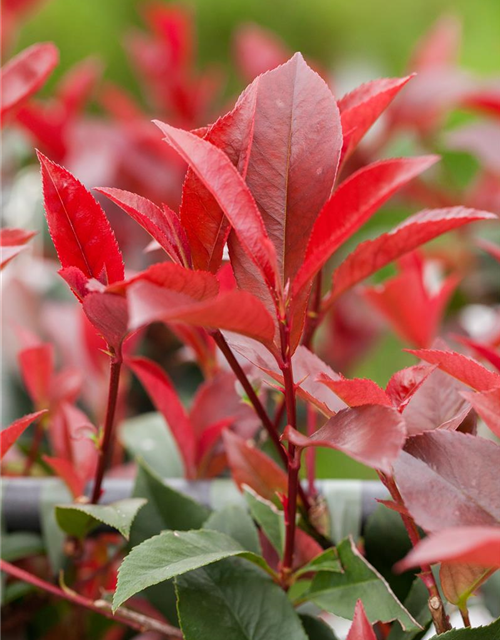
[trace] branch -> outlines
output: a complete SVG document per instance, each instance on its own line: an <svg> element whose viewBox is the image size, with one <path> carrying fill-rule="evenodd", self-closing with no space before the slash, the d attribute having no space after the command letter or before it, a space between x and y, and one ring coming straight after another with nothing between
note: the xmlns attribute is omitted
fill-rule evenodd
<svg viewBox="0 0 500 640"><path fill-rule="evenodd" d="M123 608L117 613L113 614L110 604L103 600L94 601L68 589L65 590L3 560L0 560L0 570L22 581L32 585L59 598L66 600L75 605L83 607L116 622L123 624L139 632L154 631L161 633L170 640L177 640L183 638L182 632L177 628L139 613Z"/></svg>

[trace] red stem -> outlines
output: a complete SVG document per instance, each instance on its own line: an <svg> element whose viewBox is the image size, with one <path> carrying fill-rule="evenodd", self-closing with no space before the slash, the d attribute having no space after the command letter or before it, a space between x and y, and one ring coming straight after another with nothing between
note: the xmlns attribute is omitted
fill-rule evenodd
<svg viewBox="0 0 500 640"><path fill-rule="evenodd" d="M113 445L113 429L119 386L120 374L122 362L122 357L120 352L112 355L110 366L110 372L108 396L103 439L100 449L100 453L94 484L91 501L94 504L98 503L102 492L101 488L105 472L107 468L112 455Z"/></svg>
<svg viewBox="0 0 500 640"><path fill-rule="evenodd" d="M422 572L419 576L429 592L429 606L438 635L452 628L446 615L444 605L441 598L437 584L430 565L421 565ZM393 477L379 472L380 479L389 491L392 498L396 504L402 508L401 517L410 539L412 546L415 547L421 540L420 534L415 522L411 516L404 513L406 509L404 501Z"/></svg>
<svg viewBox="0 0 500 640"><path fill-rule="evenodd" d="M65 590L3 560L0 560L0 570L22 581L32 585L48 593L90 610L116 622L123 624L139 632L144 632L150 630L158 631L166 636L170 638L183 638L180 630L153 619L128 611L126 615L122 615L120 612L113 614L111 610L104 605L100 606L94 601L78 594L70 590Z"/></svg>
<svg viewBox="0 0 500 640"><path fill-rule="evenodd" d="M272 422L254 390L251 383L231 350L224 337L220 331L216 331L212 335L217 345L223 354L232 370L241 384L262 423L282 460L286 467L288 467L288 457L286 452L280 441L279 433ZM310 502L301 485L299 488L299 495L306 511L310 510Z"/></svg>
<svg viewBox="0 0 500 640"><path fill-rule="evenodd" d="M287 498L285 506L285 543L281 573L282 583L286 585L293 566L293 562L295 539L297 502L297 496L300 485L299 479L300 459L300 451L289 441L288 446L288 483ZM283 374L287 417L288 424L293 428L297 429L295 388L293 376L290 339L290 326L286 318L280 322L280 333L282 356L281 370Z"/></svg>

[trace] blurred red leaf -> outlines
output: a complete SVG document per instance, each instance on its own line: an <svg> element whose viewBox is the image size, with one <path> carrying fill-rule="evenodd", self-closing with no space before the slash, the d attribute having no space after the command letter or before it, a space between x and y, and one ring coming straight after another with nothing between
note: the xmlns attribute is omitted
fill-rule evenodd
<svg viewBox="0 0 500 640"><path fill-rule="evenodd" d="M414 567L441 562L456 563L468 563L490 568L500 568L500 526L464 526L446 528L431 535L423 540L401 561L396 566L396 570L401 572Z"/></svg>
<svg viewBox="0 0 500 640"><path fill-rule="evenodd" d="M57 476L61 478L68 488L75 499L84 495L85 485L85 479L79 475L74 465L68 459L47 456L43 456L43 460L50 466Z"/></svg>
<svg viewBox="0 0 500 640"><path fill-rule="evenodd" d="M253 23L247 23L238 28L234 37L234 47L236 64L245 81L250 82L256 77L285 63L291 57L288 49L278 36L273 32Z"/></svg>
<svg viewBox="0 0 500 640"><path fill-rule="evenodd" d="M2 96L1 103L1 118L3 123L5 116L13 111L32 95L41 88L59 61L58 49L51 42L32 45L7 62L1 71Z"/></svg>
<svg viewBox="0 0 500 640"><path fill-rule="evenodd" d="M41 416L46 413L46 410L42 410L37 412L29 414L18 419L12 423L12 424L0 431L0 459L3 459L4 456L30 424Z"/></svg>
<svg viewBox="0 0 500 640"><path fill-rule="evenodd" d="M36 406L40 407L48 405L51 399L51 383L54 372L54 350L52 344L40 344L21 350L18 355L18 361L24 385L31 399Z"/></svg>

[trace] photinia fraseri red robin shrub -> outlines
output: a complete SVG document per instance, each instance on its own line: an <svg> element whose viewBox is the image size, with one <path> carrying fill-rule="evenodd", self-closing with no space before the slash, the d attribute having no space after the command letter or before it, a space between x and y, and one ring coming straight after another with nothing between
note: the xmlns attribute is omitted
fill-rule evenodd
<svg viewBox="0 0 500 640"><path fill-rule="evenodd" d="M414 250L436 237L474 222L499 223L495 214L461 205L418 211L386 233L362 242L341 261L344 246L390 198L438 161L436 155L379 160L348 171L362 137L411 78L375 80L337 101L325 83L297 53L286 63L256 78L228 113L206 128L191 131L156 122L167 144L188 164L179 211L130 191L105 186L97 189L144 228L166 254L166 259L136 273L126 271L118 243L101 205L72 173L39 152L46 218L64 278L89 322L104 341L102 349L109 362L108 398L101 431L79 444L87 418L75 404L80 384L64 389L55 374L50 346L41 344L28 347L19 354L24 381L35 408L45 409L55 456L44 459L65 480L76 501L55 507L55 519L67 539L75 580L59 588L2 559L1 567L9 574L133 628L179 638L336 638L328 625L310 611L354 619L347 638L417 637L432 624L450 638L479 638L498 633L499 621L481 630L452 631L443 595L468 619L467 599L498 569L499 496L496 484L500 445L477 434L475 410L496 435L499 374L433 340L453 279L433 296L424 287L422 258ZM240 493L238 502L213 511L169 487L144 460L137 460L133 497L105 504L102 483L117 449L116 418L123 370L132 370L171 429L187 479L214 477L228 467ZM367 378L349 378L332 369L313 352L317 329L341 296L396 260L403 271L368 295L418 350L411 352L424 362L395 372L385 389ZM314 468L317 447L335 449L374 470L387 490L382 520L366 530L366 546L358 543L352 530L339 537L335 511L317 492ZM188 411L173 382L158 363L132 353L140 332L157 323L166 324L198 349L197 356L207 378ZM369 533L392 517L404 532L403 547L384 570ZM85 572L113 547L104 586L113 590L113 606L98 600L94 589L83 590ZM126 549L117 534L94 543L88 536L102 522L131 543ZM27 416L6 431L6 449L39 413ZM391 569L398 562L396 572L418 565L420 571L401 580ZM268 453L256 446L260 426L267 439ZM302 465L308 477L308 487L299 483ZM91 475L90 498L81 496ZM439 578L430 565L443 561ZM404 561L409 541L414 549Z"/></svg>

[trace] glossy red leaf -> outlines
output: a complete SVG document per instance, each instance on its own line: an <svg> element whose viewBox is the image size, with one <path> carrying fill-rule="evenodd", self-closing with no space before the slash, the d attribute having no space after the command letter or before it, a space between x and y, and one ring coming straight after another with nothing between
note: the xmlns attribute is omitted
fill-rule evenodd
<svg viewBox="0 0 500 640"><path fill-rule="evenodd" d="M54 163L38 152L42 173L45 210L50 233L63 268L75 267L81 270L87 278L94 278L106 285L124 279L124 268L122 258L114 234L102 209L81 183L65 169Z"/></svg>
<svg viewBox="0 0 500 640"><path fill-rule="evenodd" d="M489 391L483 391L478 393L468 392L462 392L462 396L467 400L495 435L500 438L500 386Z"/></svg>
<svg viewBox="0 0 500 640"><path fill-rule="evenodd" d="M187 478L194 478L196 474L196 452L197 446L195 434L187 414L170 379L160 366L145 357L127 358L126 363L140 380L158 411L163 415L171 432L178 446L184 462Z"/></svg>
<svg viewBox="0 0 500 640"><path fill-rule="evenodd" d="M330 302L345 291L401 256L444 233L475 221L484 220L499 220L494 214L487 212L461 207L453 207L443 209L425 210L410 217L391 231L382 235L375 239L361 243L334 272L332 292L330 298Z"/></svg>
<svg viewBox="0 0 500 640"><path fill-rule="evenodd" d="M285 430L284 439L289 441L301 448L312 446L317 447L326 447L339 450L356 460L366 465L387 473L392 473L392 465L400 453L406 438L406 430L404 422L400 414L394 408L378 405L365 405L354 408L345 409L329 419L325 425L309 437L305 436L288 426Z"/></svg>
<svg viewBox="0 0 500 640"><path fill-rule="evenodd" d="M438 156L424 156L413 158L402 158L380 161L359 170L340 185L322 209L316 221L308 244L304 263L300 270L294 283L295 294L313 277L340 246L347 240L398 190L437 161Z"/></svg>
<svg viewBox="0 0 500 640"><path fill-rule="evenodd" d="M217 200L192 169L188 169L183 186L180 213L181 222L187 233L192 250L194 267L215 273L219 268L222 261L223 249L230 230L229 222ZM245 179L246 173L246 160L252 141L253 114L255 110L256 91L247 91L241 96L233 110L217 120L208 130L203 138L223 151Z"/></svg>
<svg viewBox="0 0 500 640"><path fill-rule="evenodd" d="M73 463L66 459L57 457L43 456L43 460L48 464L57 476L61 478L68 488L75 499L84 495L85 491L85 479L79 475Z"/></svg>
<svg viewBox="0 0 500 640"><path fill-rule="evenodd" d="M413 76L407 76L400 78L384 78L371 81L357 87L338 101L344 138L342 153L343 161L355 149L361 139L392 101L399 92Z"/></svg>
<svg viewBox="0 0 500 640"><path fill-rule="evenodd" d="M287 474L272 459L256 448L249 445L247 441L230 431L226 430L223 435L224 443L229 465L233 479L241 490L244 484L248 486L261 496L270 500L275 500L277 492L287 494Z"/></svg>
<svg viewBox="0 0 500 640"><path fill-rule="evenodd" d="M423 540L401 561L396 566L396 571L404 571L413 567L442 562L453 563L466 563L489 568L500 568L500 526L466 526L446 528L433 534Z"/></svg>
<svg viewBox="0 0 500 640"><path fill-rule="evenodd" d="M189 268L191 264L191 253L188 241L179 219L175 212L164 205L163 210L148 199L127 191L113 188L97 188L96 191L103 194L120 207L149 233L175 262Z"/></svg>
<svg viewBox="0 0 500 640"><path fill-rule="evenodd" d="M247 91L256 93L253 121L252 142L246 167L246 182L260 210L268 234L275 248L280 276L283 284L294 277L301 265L305 254L304 239L309 237L318 214L331 193L335 179L342 143L342 134L338 109L334 98L329 88L319 75L310 69L300 54L296 54L285 64L257 78Z"/></svg>
<svg viewBox="0 0 500 640"><path fill-rule="evenodd" d="M400 273L381 284L373 287L366 287L363 292L365 296L370 302L389 323L402 340L410 342L414 346L425 348L430 347L438 332L448 302L458 284L459 278L453 275L447 278L431 291L426 283L425 264L423 258L415 252L402 258L399 265Z"/></svg>
<svg viewBox="0 0 500 640"><path fill-rule="evenodd" d="M500 387L500 374L499 374L488 369L474 360L462 354L450 351L443 351L435 349L422 349L420 350L408 350L408 352L429 363L437 365L439 368L463 383L479 391L486 391L496 387Z"/></svg>
<svg viewBox="0 0 500 640"><path fill-rule="evenodd" d="M500 495L498 491L498 470L500 466L500 446L488 440L455 431L433 431L409 439L404 451L395 464L395 477L406 507L418 525L428 532L439 531L448 527L487 525L498 525L500 521Z"/></svg>
<svg viewBox="0 0 500 640"><path fill-rule="evenodd" d="M51 398L51 382L54 371L54 350L52 344L39 344L19 351L18 360L24 385L33 403L38 407L48 405Z"/></svg>
<svg viewBox="0 0 500 640"><path fill-rule="evenodd" d="M397 372L390 379L386 387L386 393L394 405L401 411L406 407L411 398L424 382L431 373L437 368L436 365L432 366L425 364L408 367Z"/></svg>
<svg viewBox="0 0 500 640"><path fill-rule="evenodd" d="M392 406L391 401L386 392L373 381L369 379L356 378L354 379L348 379L342 376L338 379L333 379L325 374L320 374L317 380L329 388L350 407L355 407L365 405L379 405Z"/></svg>
<svg viewBox="0 0 500 640"><path fill-rule="evenodd" d="M272 350L274 333L274 323L272 318L257 298L244 291L235 290L223 293L216 297L199 302L183 294L140 280L131 285L128 290L130 322L129 326L133 330L155 321L173 322L181 322L210 329L222 329L242 334L260 341Z"/></svg>
<svg viewBox="0 0 500 640"><path fill-rule="evenodd" d="M8 426L0 431L0 459L2 459L8 451L30 424L41 416L46 413L46 410L42 410L37 412L29 414L18 419Z"/></svg>
<svg viewBox="0 0 500 640"><path fill-rule="evenodd" d="M346 640L376 640L376 636L370 623L367 617L361 600L358 600L355 608L353 620Z"/></svg>
<svg viewBox="0 0 500 640"><path fill-rule="evenodd" d="M160 122L154 121L165 135L165 139L183 158L215 198L229 220L245 250L261 271L269 286L274 287L276 283L276 257L274 249L268 237L261 217L252 194L240 175L227 156L215 146L191 133Z"/></svg>
<svg viewBox="0 0 500 640"><path fill-rule="evenodd" d="M1 118L3 122L5 116L17 108L27 99L41 88L59 61L58 49L51 43L42 43L33 45L21 52L7 63L1 70L2 95L1 100Z"/></svg>

